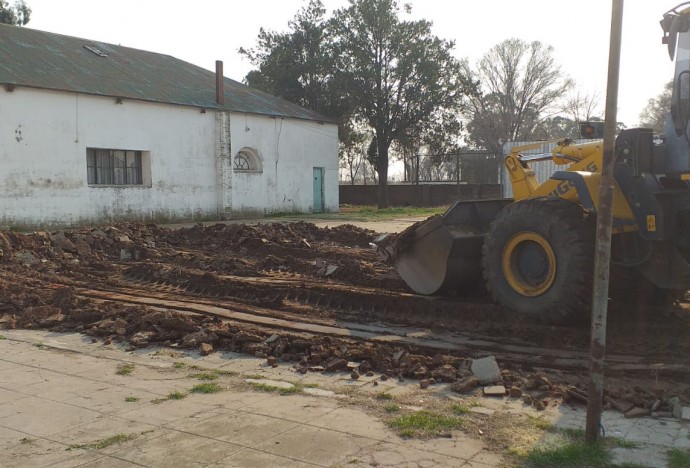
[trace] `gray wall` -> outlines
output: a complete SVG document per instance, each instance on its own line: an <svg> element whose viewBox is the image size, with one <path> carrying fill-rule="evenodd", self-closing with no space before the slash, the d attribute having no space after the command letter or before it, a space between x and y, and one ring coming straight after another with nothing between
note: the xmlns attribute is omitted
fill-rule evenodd
<svg viewBox="0 0 690 468"><path fill-rule="evenodd" d="M457 200L465 200L495 198L501 198L501 186L497 184L422 184L418 185L388 185L389 202L391 206L437 206L448 205ZM340 203L354 205L375 205L377 201L378 186L374 185L340 185Z"/></svg>

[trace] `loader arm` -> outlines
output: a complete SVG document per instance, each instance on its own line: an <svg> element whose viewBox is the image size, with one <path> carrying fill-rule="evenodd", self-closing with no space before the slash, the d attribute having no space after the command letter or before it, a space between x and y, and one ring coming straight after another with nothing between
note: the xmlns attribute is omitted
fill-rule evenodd
<svg viewBox="0 0 690 468"><path fill-rule="evenodd" d="M515 201L538 197L549 197L560 198L580 204L589 211L596 212L599 204L599 186L603 156L602 140L584 143L575 143L566 139L514 147L506 157L504 162L510 176ZM619 186L614 183L614 215L616 232L637 230L635 217ZM545 183L540 184L528 162L551 159L558 165L571 164L565 171L556 171ZM526 158L522 156L522 152L540 147L545 143L557 143L551 153L541 156Z"/></svg>

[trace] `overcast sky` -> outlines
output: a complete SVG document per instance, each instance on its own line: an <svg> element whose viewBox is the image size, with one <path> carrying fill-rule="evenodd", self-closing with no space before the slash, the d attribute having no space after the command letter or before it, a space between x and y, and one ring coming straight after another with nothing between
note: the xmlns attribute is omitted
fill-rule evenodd
<svg viewBox="0 0 690 468"><path fill-rule="evenodd" d="M168 54L212 70L216 60L223 60L225 75L240 82L252 66L236 52L239 47L253 46L260 27L285 31L288 22L307 0L193 0L26 0L34 13L26 27ZM455 54L459 58L468 58L472 64L494 45L505 39L514 37L529 41L537 40L554 47L557 61L583 92L600 94L602 105L605 98L611 7L611 0L579 0L575 2L556 0L411 0L407 2L413 5L411 18L424 18L433 22L433 32L442 38L456 40ZM625 7L618 119L630 127L637 124L639 114L650 98L659 94L672 76L672 64L661 41L662 32L659 23L663 13L676 5L680 0L668 3L664 0L626 0ZM324 0L329 11L349 4L346 0Z"/></svg>

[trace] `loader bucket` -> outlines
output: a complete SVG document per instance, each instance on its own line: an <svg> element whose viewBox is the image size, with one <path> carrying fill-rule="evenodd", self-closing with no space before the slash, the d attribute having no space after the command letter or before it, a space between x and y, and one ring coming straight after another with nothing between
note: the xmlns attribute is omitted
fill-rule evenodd
<svg viewBox="0 0 690 468"><path fill-rule="evenodd" d="M456 202L442 215L436 215L423 223L412 227L400 234L393 245L384 248L402 278L413 291L419 294L428 295L443 293L461 293L471 292L483 288L481 265L482 246L491 222L501 209L513 201L509 199L493 199L489 200L467 201Z"/></svg>

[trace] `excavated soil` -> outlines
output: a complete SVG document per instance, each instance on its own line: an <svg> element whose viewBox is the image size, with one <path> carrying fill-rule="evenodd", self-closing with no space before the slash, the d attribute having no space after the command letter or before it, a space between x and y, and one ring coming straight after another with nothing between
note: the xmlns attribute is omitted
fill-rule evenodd
<svg viewBox="0 0 690 468"><path fill-rule="evenodd" d="M585 398L589 326L546 326L500 309L483 296L456 298L429 298L412 295L394 270L383 262L370 245L377 233L347 225L327 229L302 222L287 224L220 224L172 230L149 224L132 223L55 232L0 232L0 328L45 328L56 331L79 331L105 343L120 342L133 349L155 344L200 349L202 354L225 349L266 358L268 363L291 362L297 372L329 372L378 373L383 378L419 379L421 383L453 382L456 392L476 391L470 368L472 359L493 354L501 366L505 388L531 395L537 407L544 401L577 403ZM611 307L607 351L612 358L608 372L607 404L650 408L659 399L658 411L671 411L669 397L677 396L687 404L690 400L690 311L685 303L663 308ZM417 336L422 329L429 336L456 338L446 346L417 346L322 332L313 332L311 325L363 330L370 326L400 337ZM232 311L262 318L263 322L232 318ZM269 320L286 320L295 326L282 328ZM212 307L223 310L226 315L201 312ZM131 297L146 298L148 306L137 303ZM155 302L160 300L175 301L175 307ZM127 293L127 300L109 294Z"/></svg>

